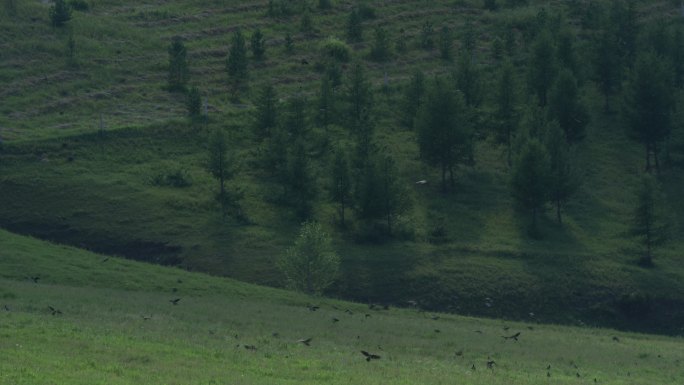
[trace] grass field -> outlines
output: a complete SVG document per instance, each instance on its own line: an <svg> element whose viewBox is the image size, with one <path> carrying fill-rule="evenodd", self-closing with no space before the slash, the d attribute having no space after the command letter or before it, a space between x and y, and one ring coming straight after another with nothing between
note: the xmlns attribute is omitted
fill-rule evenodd
<svg viewBox="0 0 684 385"><path fill-rule="evenodd" d="M607 329L580 328L464 317L405 309L371 310L367 305L299 295L202 274L99 255L69 247L58 246L0 231L0 254L0 376L0 383L9 384L305 384L412 384L419 383L442 384L676 384L684 375L684 347L680 338L618 332ZM360 350L381 356L367 363ZM502 339L520 331L519 341ZM297 342L311 337L310 347ZM309 311L309 305L321 306L317 311ZM168 301L181 298L175 307ZM26 277L40 277L36 284ZM50 306L62 313L53 315ZM496 362L488 370L487 361Z"/></svg>
<svg viewBox="0 0 684 385"><path fill-rule="evenodd" d="M313 101L322 73L317 70L321 42L329 36L344 37L346 19L354 1L336 1L331 11L312 10L314 31L300 32L301 16L267 18L267 2L180 1L166 2L91 1L89 12L76 12L65 30L50 27L47 3L18 0L17 14L1 13L0 110L0 198L0 226L9 230L105 253L172 265L271 286L282 286L282 276L273 263L290 244L299 222L292 210L273 199L278 187L258 165L259 144L251 129L254 96L264 84L273 83L283 102L299 91ZM342 232L334 225L334 208L325 195L330 150L324 144L312 149L319 190L313 214L332 233L343 264L341 275L328 294L356 300L399 303L417 299L424 308L526 320L531 311L540 319L571 324L591 324L674 333L684 319L684 271L681 263L684 205L679 198L682 190L681 153L673 152L673 166L661 175L674 221L672 242L656 252L656 269L642 270L635 264L640 252L626 235L634 203L633 192L643 167L642 147L627 138L618 114L603 115L601 98L592 81L586 81L581 93L592 111L586 139L576 148L584 185L564 211L564 225L556 224L551 212L542 218L543 238L531 240L510 195L504 151L484 128L476 150L476 166L459 168L454 194L440 194L437 172L419 161L414 132L398 125L397 110L404 84L413 71L420 68L429 75L452 72L455 63L441 61L437 49L423 50L417 45L424 21L431 21L437 31L445 24L454 32L456 54L466 29L473 28L477 37L477 58L483 69L486 90L491 90L497 63L492 56L492 42L512 32L515 36L515 61L519 66L527 59L524 27L530 25L542 7L565 12L568 25L579 25L569 2L530 1L529 6L485 12L480 1L410 1L373 2L377 17L364 23L365 42L351 45L354 59L362 62L375 89L376 140L396 157L414 206L400 221L401 236L378 245L355 242L355 228ZM240 160L235 182L245 191L243 206L250 222L222 221L212 197L217 186L206 171L206 144L209 131L221 127L228 130L232 149ZM225 61L231 34L238 26L248 35L259 26L266 36L266 60L250 63L250 90L239 103L231 103L226 84ZM209 121L206 125L191 124L185 117L184 95L166 92L167 47L173 36L183 36L189 54L192 85L197 85L208 99ZM367 60L375 25L388 29L393 47L399 39L407 42L406 53L395 52L386 64ZM640 21L662 17L672 23L679 7L671 1L638 2ZM312 143L346 143L348 131L333 125L327 130L312 126ZM649 298L651 313L643 319L623 310L633 305L629 298ZM155 184L159 177L179 173L191 182L189 187L177 188ZM74 61L67 60L66 50L69 30L77 43ZM294 36L295 52L287 55L283 45L286 32ZM578 30L578 48L588 45L586 33ZM493 95L486 93L483 116L490 111ZM446 233L436 242L430 235L440 227ZM429 179L428 187L413 184L418 179ZM521 66L517 74L522 85L525 74ZM387 72L387 92L381 92ZM97 133L102 120L106 133ZM672 140L681 142L681 131Z"/></svg>

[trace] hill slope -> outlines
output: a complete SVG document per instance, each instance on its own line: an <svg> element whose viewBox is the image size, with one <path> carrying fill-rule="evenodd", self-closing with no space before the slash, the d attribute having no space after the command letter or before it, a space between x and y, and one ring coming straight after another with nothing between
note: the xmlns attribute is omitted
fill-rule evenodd
<svg viewBox="0 0 684 385"><path fill-rule="evenodd" d="M405 309L371 310L365 305L308 297L220 278L99 255L68 247L58 246L0 231L0 305L0 382L16 384L131 384L135 383L158 384L216 383L249 384L327 383L402 384L428 383L501 384L594 383L605 384L674 383L684 376L682 339L589 329L498 321L419 312ZM366 362L360 350L379 355L380 359ZM518 342L500 338L521 332ZM312 337L309 347L296 341ZM315 312L306 307L312 303L321 307ZM36 283L24 276L40 277ZM168 302L181 297L176 306ZM53 315L50 306L61 312ZM495 361L488 370L487 360Z"/></svg>
<svg viewBox="0 0 684 385"><path fill-rule="evenodd" d="M0 69L2 108L0 130L4 143L0 159L0 197L0 225L10 230L106 253L183 267L274 286L283 284L273 262L288 247L300 221L293 209L278 202L280 187L261 165L259 154L265 151L252 129L254 102L262 85L274 83L283 107L297 92L309 97L311 117L320 77L320 43L329 36L343 37L352 2L339 1L327 12L312 8L313 32L300 32L302 15L266 17L267 1L205 2L176 1L164 3L92 2L88 12L76 12L67 29L50 28L46 3L18 1L17 14L3 13ZM420 69L429 75L452 73L454 64L440 60L437 49L424 50L418 44L426 20L436 28L447 24L456 37L454 52L469 29L475 30L478 60L485 77L484 89L491 90L498 65L492 55L496 39L513 33L518 66L526 61L527 30L544 6L566 13L566 24L577 27L578 46L586 48L589 38L577 26L581 18L567 2L531 1L529 6L485 12L478 1L437 1L417 7L414 1L374 2L375 18L364 21L366 41L351 45L354 59L362 61L375 92L374 118L378 145L397 158L401 180L415 204L399 221L399 236L378 244L358 242L361 224L343 232L335 224L335 207L328 201L326 189L332 142L349 146L349 131L341 126L311 127L311 157L319 194L314 203L314 219L324 223L334 235L343 263L342 275L329 294L358 300L401 303L416 299L425 308L526 320L530 311L545 320L674 332L684 318L683 308L682 226L674 226L672 242L657 254L657 268L645 271L634 264L639 252L626 236L643 159L641 147L627 138L618 116L602 114L602 101L591 80L581 90L592 117L585 140L577 149L584 184L566 209L564 225L557 225L550 214L542 219L543 239L530 239L508 189L509 174L502 148L496 145L488 128L479 131L475 166L458 169L456 191L446 196L438 190L438 173L419 161L414 131L400 127L397 117L404 84L413 71ZM206 143L211 130L225 128L240 168L232 184L243 189L246 223L231 217L223 223L213 198L216 184L206 171ZM225 63L230 37L238 27L249 34L259 26L266 36L266 60L250 63L251 89L239 103L232 103L226 84ZM182 36L188 49L191 79L208 99L209 121L206 125L187 122L183 94L166 92L167 47L173 36ZM408 47L385 64L367 60L375 26L385 27L394 43L405 40ZM684 218L684 203L678 198L684 183L675 152L673 165L662 177L673 217ZM663 17L672 22L677 8L667 1L638 2L640 21ZM65 56L70 30L76 42L75 63ZM175 188L158 181L179 176L190 186ZM294 53L285 53L284 38L289 31L294 39ZM490 113L493 95L487 92L482 117ZM427 187L413 184L418 179L428 179ZM521 83L525 80L522 66L516 71ZM581 11L589 2L578 2ZM344 82L349 68L342 68ZM97 133L102 121L105 133Z"/></svg>

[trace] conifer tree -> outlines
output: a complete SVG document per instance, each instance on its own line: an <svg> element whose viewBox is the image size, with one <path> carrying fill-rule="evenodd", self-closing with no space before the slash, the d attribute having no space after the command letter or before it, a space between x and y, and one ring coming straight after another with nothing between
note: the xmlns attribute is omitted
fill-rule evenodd
<svg viewBox="0 0 684 385"><path fill-rule="evenodd" d="M512 194L520 206L530 212L532 220L531 233L536 235L537 229L537 217L544 205L548 201L550 186L549 180L550 170L550 161L548 152L545 146L536 138L530 138L523 146L514 167L511 180Z"/></svg>
<svg viewBox="0 0 684 385"><path fill-rule="evenodd" d="M574 143L584 138L585 134L585 128L589 120L589 116L587 109L581 101L575 77L569 69L563 69L557 78L551 91L549 110L553 118L557 120L565 134L566 139L568 143Z"/></svg>
<svg viewBox="0 0 684 385"><path fill-rule="evenodd" d="M225 182L233 177L234 173L233 159L228 152L228 147L226 137L222 129L217 129L211 135L209 141L209 154L208 169L211 174L219 183L219 192L216 196L216 200L220 203L222 212L222 218L225 218L228 206L236 206L239 198L239 195L230 194L225 187Z"/></svg>
<svg viewBox="0 0 684 385"><path fill-rule="evenodd" d="M187 95L187 99L186 104L188 112L188 116L192 119L198 119L201 115L201 107L202 101L200 92L197 87L192 87L189 91Z"/></svg>
<svg viewBox="0 0 684 385"><path fill-rule="evenodd" d="M353 8L348 17L347 24L347 40L353 43L362 42L363 38L362 18L357 8Z"/></svg>
<svg viewBox="0 0 684 385"><path fill-rule="evenodd" d="M71 8L69 4L64 0L55 0L54 4L50 8L49 14L51 22L53 27L61 27L65 25L71 18Z"/></svg>
<svg viewBox="0 0 684 385"><path fill-rule="evenodd" d="M637 191L637 203L634 210L631 234L636 238L638 243L645 248L645 254L641 257L639 263L643 266L648 267L653 266L653 257L652 253L654 248L661 245L667 240L669 231L663 210L662 194L658 182L653 176L647 174L643 176Z"/></svg>
<svg viewBox="0 0 684 385"><path fill-rule="evenodd" d="M538 105L544 107L547 103L547 95L555 77L556 73L555 57L553 43L548 31L544 30L539 35L533 44L529 66L529 83L530 87L536 95L538 100Z"/></svg>
<svg viewBox="0 0 684 385"><path fill-rule="evenodd" d="M186 85L189 79L189 72L187 60L187 51L180 37L174 37L171 44L168 49L169 59L168 88L171 91L183 91L186 89Z"/></svg>
<svg viewBox="0 0 684 385"><path fill-rule="evenodd" d="M352 197L352 185L349 165L345 154L342 149L338 149L335 153L331 173L330 191L332 200L338 205L338 213L340 220L341 227L346 227L345 216L346 209L350 206Z"/></svg>
<svg viewBox="0 0 684 385"><path fill-rule="evenodd" d="M227 61L227 70L232 94L234 98L238 97L240 91L246 88L248 80L248 72L247 49L245 39L241 31L239 29L234 32L231 41L231 46L229 50L229 55Z"/></svg>
<svg viewBox="0 0 684 385"><path fill-rule="evenodd" d="M414 125L414 120L420 108L425 91L425 82L423 72L418 69L412 76L406 89L404 94L401 111L401 115L402 123L407 127L412 128Z"/></svg>
<svg viewBox="0 0 684 385"><path fill-rule="evenodd" d="M265 52L265 46L264 35L258 27L254 32L251 37L251 48L253 56L257 61L263 59Z"/></svg>
<svg viewBox="0 0 684 385"><path fill-rule="evenodd" d="M366 77L365 72L361 63L357 63L352 67L347 84L347 88L346 97L348 105L348 118L353 130L362 122L367 121L373 102L373 96L371 87Z"/></svg>
<svg viewBox="0 0 684 385"><path fill-rule="evenodd" d="M566 143L564 132L558 125L550 125L546 143L547 150L549 154L550 167L549 182L549 197L551 201L556 207L556 214L558 222L562 224L562 218L561 214L562 208L575 193L579 186L579 182L569 148Z"/></svg>
<svg viewBox="0 0 684 385"><path fill-rule="evenodd" d="M316 191L315 180L308 155L303 140L300 139L295 142L291 151L288 157L288 176L287 180L289 201L294 206L297 217L303 220L311 217L313 209L313 202L316 195Z"/></svg>
<svg viewBox="0 0 684 385"><path fill-rule="evenodd" d="M318 112L316 115L316 122L321 126L326 127L336 121L336 97L330 80L328 76L323 76L321 79L321 86L318 97Z"/></svg>
<svg viewBox="0 0 684 385"><path fill-rule="evenodd" d="M517 87L515 79L514 68L510 61L506 61L501 68L500 76L498 80L496 99L496 114L498 133L498 140L506 145L507 155L507 163L509 167L512 165L512 146L513 138L517 130L519 118L516 105L517 101L516 91Z"/></svg>
<svg viewBox="0 0 684 385"><path fill-rule="evenodd" d="M257 134L262 138L266 138L271 136L271 130L276 126L278 114L277 109L277 96L274 87L269 83L261 89L261 90L256 100L255 127Z"/></svg>
<svg viewBox="0 0 684 385"><path fill-rule="evenodd" d="M440 55L443 60L450 61L452 58L452 53L453 37L449 29L446 25L442 27L440 35L439 47L440 51Z"/></svg>
<svg viewBox="0 0 684 385"><path fill-rule="evenodd" d="M594 71L596 80L600 90L604 97L604 110L606 113L610 111L610 96L618 89L622 76L622 70L618 42L614 34L609 31L600 32L594 45Z"/></svg>
<svg viewBox="0 0 684 385"><path fill-rule="evenodd" d="M390 44L387 32L384 28L380 27L376 27L374 33L374 38L370 54L372 59L378 61L386 61L390 56Z"/></svg>

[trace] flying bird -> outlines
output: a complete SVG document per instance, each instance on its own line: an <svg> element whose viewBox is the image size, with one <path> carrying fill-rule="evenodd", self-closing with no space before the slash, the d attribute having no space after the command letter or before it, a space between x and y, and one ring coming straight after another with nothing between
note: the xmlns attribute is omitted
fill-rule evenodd
<svg viewBox="0 0 684 385"><path fill-rule="evenodd" d="M365 351L361 351L362 354L366 357L366 361L377 360L381 358L381 356L375 354L369 353Z"/></svg>
<svg viewBox="0 0 684 385"><path fill-rule="evenodd" d="M9 305L4 305L4 310L8 312L12 311L11 310L8 306Z"/></svg>
<svg viewBox="0 0 684 385"><path fill-rule="evenodd" d="M311 305L307 305L307 308L311 311L313 312L319 309L320 307L321 306Z"/></svg>
<svg viewBox="0 0 684 385"><path fill-rule="evenodd" d="M144 321L150 320L152 317L150 316L141 316Z"/></svg>
<svg viewBox="0 0 684 385"><path fill-rule="evenodd" d="M38 280L41 278L38 276L34 276L36 277L26 277L31 280L35 283L38 283Z"/></svg>
<svg viewBox="0 0 684 385"><path fill-rule="evenodd" d="M244 348L248 350L253 350L253 351L257 350L256 346L252 345L244 345Z"/></svg>
<svg viewBox="0 0 684 385"><path fill-rule="evenodd" d="M52 315L62 314L62 312L60 310L48 305L49 310L50 310Z"/></svg>
<svg viewBox="0 0 684 385"><path fill-rule="evenodd" d="M488 359L487 363L486 364L488 369L493 369L493 366L496 364L494 360Z"/></svg>
<svg viewBox="0 0 684 385"><path fill-rule="evenodd" d="M476 369L475 365L474 364L471 366L471 370L475 371Z"/></svg>
<svg viewBox="0 0 684 385"><path fill-rule="evenodd" d="M103 263L108 261L109 259L109 257L106 257L102 259L101 262Z"/></svg>
<svg viewBox="0 0 684 385"><path fill-rule="evenodd" d="M612 339L612 340L616 342L620 342L620 340L617 336L613 336Z"/></svg>
<svg viewBox="0 0 684 385"><path fill-rule="evenodd" d="M483 334L484 333L480 330L475 330L474 332L479 334Z"/></svg>
<svg viewBox="0 0 684 385"><path fill-rule="evenodd" d="M305 339L301 339L296 342L301 343L307 346L310 346L310 343L312 339L312 337Z"/></svg>
<svg viewBox="0 0 684 385"><path fill-rule="evenodd" d="M521 333L519 332L517 332L517 333L510 336L502 336L505 340L512 339L516 341L518 341L518 337L519 337Z"/></svg>
<svg viewBox="0 0 684 385"><path fill-rule="evenodd" d="M440 316L434 315L433 314L430 318L433 320L439 320L440 318Z"/></svg>
<svg viewBox="0 0 684 385"><path fill-rule="evenodd" d="M168 301L174 305L177 305L178 303L181 299L182 298L177 298L175 299L170 300Z"/></svg>
<svg viewBox="0 0 684 385"><path fill-rule="evenodd" d="M462 349L456 352L455 353L456 356L460 356L459 357L463 355L463 351Z"/></svg>
<svg viewBox="0 0 684 385"><path fill-rule="evenodd" d="M354 314L351 310L347 309L346 308L345 313L346 313L350 315L353 315Z"/></svg>
<svg viewBox="0 0 684 385"><path fill-rule="evenodd" d="M333 324L334 323L340 322L339 321L339 319L334 317L332 319Z"/></svg>

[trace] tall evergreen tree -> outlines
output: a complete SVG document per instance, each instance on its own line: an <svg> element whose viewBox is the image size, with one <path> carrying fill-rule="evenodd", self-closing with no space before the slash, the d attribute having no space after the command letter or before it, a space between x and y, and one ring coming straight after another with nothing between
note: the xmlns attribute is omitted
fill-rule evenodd
<svg viewBox="0 0 684 385"><path fill-rule="evenodd" d="M455 76L456 84L457 89L461 91L466 105L469 107L479 107L483 98L481 75L478 67L469 56L461 55L458 61L458 65Z"/></svg>
<svg viewBox="0 0 684 385"><path fill-rule="evenodd" d="M271 137L271 130L276 126L278 114L277 107L277 96L274 87L269 83L261 89L261 90L256 100L255 127L257 134L263 138Z"/></svg>
<svg viewBox="0 0 684 385"><path fill-rule="evenodd" d="M422 103L422 101L425 91L425 78L422 71L418 70L412 75L403 96L402 107L400 111L402 123L407 127L412 128L414 125L414 120Z"/></svg>
<svg viewBox="0 0 684 385"><path fill-rule="evenodd" d="M345 216L346 209L348 209L351 203L352 195L352 183L349 165L345 154L342 149L338 149L335 153L335 155L330 176L331 176L330 188L332 200L338 205L338 213L342 227L346 227Z"/></svg>
<svg viewBox="0 0 684 385"><path fill-rule="evenodd" d="M509 167L512 165L512 146L513 138L517 130L519 118L517 108L517 98L516 94L517 88L513 66L510 61L506 61L501 68L496 91L496 114L498 134L498 140L506 145L507 155L507 163Z"/></svg>
<svg viewBox="0 0 684 385"><path fill-rule="evenodd" d="M360 13L356 7L350 13L347 20L347 40L354 43L363 41L363 36L362 17Z"/></svg>
<svg viewBox="0 0 684 385"><path fill-rule="evenodd" d="M672 116L675 105L671 69L663 59L651 52L638 56L630 86L626 94L625 113L634 137L644 145L646 154L646 170L651 171L651 156L654 160L656 171L660 170L658 156L660 144L670 135L672 124Z"/></svg>
<svg viewBox="0 0 684 385"><path fill-rule="evenodd" d="M448 171L452 186L454 182L454 168L458 161L462 159L469 135L468 123L464 112L465 110L464 103L460 94L454 91L437 78L434 84L429 88L417 116L416 123L418 131L418 141L421 157L427 164L441 168L442 191L447 191L447 182L446 177Z"/></svg>
<svg viewBox="0 0 684 385"><path fill-rule="evenodd" d="M321 85L318 96L316 122L321 126L326 127L335 122L337 113L336 96L330 80L328 76L323 76L321 79Z"/></svg>
<svg viewBox="0 0 684 385"><path fill-rule="evenodd" d="M570 70L577 79L580 80L580 67L574 42L576 38L570 30L566 28L561 31L557 38L557 45L556 56L561 67Z"/></svg>
<svg viewBox="0 0 684 385"><path fill-rule="evenodd" d="M347 83L347 93L346 97L348 104L348 117L352 126L355 127L362 122L366 120L372 107L373 101L373 96L371 86L366 77L363 67L360 63L356 63L352 68Z"/></svg>
<svg viewBox="0 0 684 385"><path fill-rule="evenodd" d="M546 145L549 155L550 166L549 183L549 197L551 201L556 207L556 214L558 222L562 224L562 218L561 214L562 208L575 193L579 186L579 182L569 148L566 143L564 131L557 125L551 125L546 141Z"/></svg>
<svg viewBox="0 0 684 385"><path fill-rule="evenodd" d="M253 56L257 61L263 59L265 52L265 42L263 33L258 27L253 33L251 37L251 48Z"/></svg>
<svg viewBox="0 0 684 385"><path fill-rule="evenodd" d="M604 97L604 111L610 112L610 97L619 87L622 75L622 70L618 42L614 34L609 31L603 31L598 34L596 42L594 44L594 73L600 89Z"/></svg>
<svg viewBox="0 0 684 385"><path fill-rule="evenodd" d="M410 202L406 191L399 178L397 167L393 158L389 155L383 154L377 160L378 164L377 166L380 178L378 191L381 198L381 204L382 214L386 222L388 235L392 235L393 231L393 225L397 216L405 212L410 206Z"/></svg>
<svg viewBox="0 0 684 385"><path fill-rule="evenodd" d="M589 120L589 115L585 106L581 102L576 80L571 71L567 69L563 69L557 78L551 91L549 109L551 116L557 120L565 134L566 139L569 143L573 143L582 139L585 135L585 128Z"/></svg>
<svg viewBox="0 0 684 385"><path fill-rule="evenodd" d="M302 139L296 141L288 157L288 177L287 181L288 187L288 196L290 203L294 206L296 214L299 219L307 219L311 217L313 209L313 202L317 192L316 189L315 180L308 155Z"/></svg>
<svg viewBox="0 0 684 385"><path fill-rule="evenodd" d="M168 89L171 91L184 91L189 78L189 72L187 60L187 51L180 37L176 36L173 39L171 44L168 49L169 60Z"/></svg>
<svg viewBox="0 0 684 385"><path fill-rule="evenodd" d="M227 61L227 70L232 93L233 97L237 97L240 91L246 89L248 78L248 70L247 49L245 39L240 29L237 29L234 33L231 40L231 46L229 50L229 55Z"/></svg>
<svg viewBox="0 0 684 385"><path fill-rule="evenodd" d="M646 253L640 258L640 265L648 267L653 265L653 257L652 252L654 248L664 243L668 237L668 227L664 215L662 205L662 195L657 180L652 176L647 174L643 176L637 191L637 202L634 213L631 233L644 248Z"/></svg>
<svg viewBox="0 0 684 385"><path fill-rule="evenodd" d="M371 51L370 55L373 60L380 61L385 61L389 59L391 54L390 49L390 43L387 31L381 27L376 27L374 31L374 39L372 44Z"/></svg>
<svg viewBox="0 0 684 385"><path fill-rule="evenodd" d="M61 27L65 25L71 18L71 6L64 0L55 0L54 4L50 8L49 14L51 22L54 27Z"/></svg>
<svg viewBox="0 0 684 385"><path fill-rule="evenodd" d="M232 199L225 187L226 180L232 178L234 174L234 170L231 157L228 153L227 141L223 130L217 129L211 135L209 141L209 154L208 169L211 174L219 183L219 192L216 196L216 200L221 204L222 216L225 218L226 211L229 205L237 203L237 199Z"/></svg>
<svg viewBox="0 0 684 385"><path fill-rule="evenodd" d="M529 210L532 217L532 225L531 229L534 234L537 230L537 217L539 212L548 200L549 194L549 186L550 162L549 155L546 148L540 141L535 138L530 138L523 146L513 169L511 181L512 193L517 202L525 209Z"/></svg>
<svg viewBox="0 0 684 385"><path fill-rule="evenodd" d="M200 92L197 87L192 87L189 91L187 95L187 105L188 115L192 120L200 118L201 114L201 110L202 100Z"/></svg>
<svg viewBox="0 0 684 385"><path fill-rule="evenodd" d="M553 43L548 31L544 30L538 36L532 46L531 58L529 65L529 83L530 87L537 96L539 106L545 107L547 103L547 95L550 88L556 75L556 70L555 57Z"/></svg>
<svg viewBox="0 0 684 385"><path fill-rule="evenodd" d="M443 60L450 61L452 58L452 53L453 37L451 31L446 25L441 28L439 44L440 55Z"/></svg>
<svg viewBox="0 0 684 385"><path fill-rule="evenodd" d="M307 100L303 94L297 94L288 100L287 110L285 115L284 126L286 134L293 140L303 139L307 132L309 127L306 110L307 104L308 106Z"/></svg>

